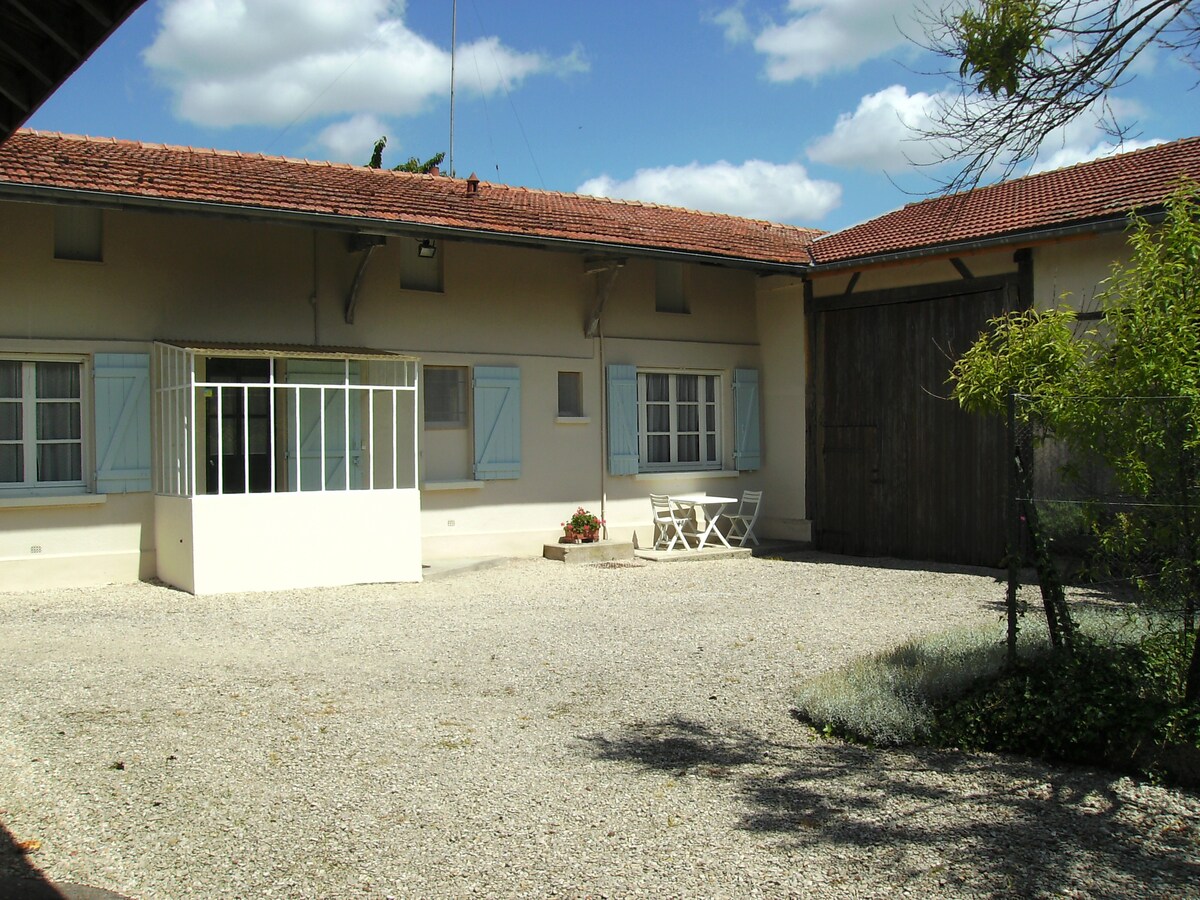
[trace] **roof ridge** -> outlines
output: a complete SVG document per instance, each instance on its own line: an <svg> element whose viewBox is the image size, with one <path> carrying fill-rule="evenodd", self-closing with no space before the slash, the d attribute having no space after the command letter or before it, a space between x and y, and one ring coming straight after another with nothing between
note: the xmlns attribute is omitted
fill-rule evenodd
<svg viewBox="0 0 1200 900"><path fill-rule="evenodd" d="M144 150L159 150L186 153L201 156L216 156L233 157L316 167L359 169L375 171L369 167L340 162L293 157L259 152L194 146L109 137L76 134L72 133L25 128L20 128L15 134L59 139L86 144L110 144L116 146L126 146Z"/></svg>
<svg viewBox="0 0 1200 900"><path fill-rule="evenodd" d="M1078 169L1101 165L1112 162L1163 150L1192 142L1200 141L1200 134L1162 142L1121 152L1115 152L1051 169L1035 172L948 194L924 198L920 200L905 204L904 208L916 207L928 203L938 203L1019 185L1034 180L1055 176Z"/></svg>
<svg viewBox="0 0 1200 900"><path fill-rule="evenodd" d="M806 226L801 226L764 219L714 211L702 210L684 206L635 199L617 198L571 191L540 188L479 180L480 187L551 196L624 206L684 212L695 215L725 219L747 223L756 223L776 228L782 228L810 233L825 234L824 230Z"/></svg>
<svg viewBox="0 0 1200 900"><path fill-rule="evenodd" d="M173 151L208 156L231 156L315 167L343 168L378 173L385 176L418 177L429 173L415 173L337 162L305 159L245 151L198 147L106 137L100 137L24 128L17 133L88 143L106 143L155 150ZM776 222L765 219L697 209L685 206L630 199L606 197L572 191L555 190L479 180L480 186L495 190L515 191L625 206L686 212L695 215L756 224L772 228L785 229L806 234L821 235L828 234L822 229ZM437 175L456 181L466 181L453 175Z"/></svg>

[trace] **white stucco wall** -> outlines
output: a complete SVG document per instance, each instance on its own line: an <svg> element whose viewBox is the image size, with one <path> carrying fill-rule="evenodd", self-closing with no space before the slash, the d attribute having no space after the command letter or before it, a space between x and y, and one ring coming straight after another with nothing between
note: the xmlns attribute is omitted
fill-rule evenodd
<svg viewBox="0 0 1200 900"><path fill-rule="evenodd" d="M758 304L756 274L709 265L685 265L689 315L655 312L653 260L629 258L612 285L597 338L584 337L584 324L595 304L595 276L587 275L584 252L437 240L445 281L440 293L400 288L400 238L392 237L374 255L361 284L352 325L344 321L345 306L362 254L350 251L347 234L251 222L109 210L104 213L104 262L70 262L53 259L54 210L48 206L0 203L0 272L6 301L0 307L0 352L46 353L135 347L144 353L153 340L360 347L400 351L431 365L518 367L521 373L521 478L475 482L472 475L473 435L467 430L422 432L421 552L427 557L539 554L577 505L605 514L613 537L649 542L649 492L696 490L732 495L776 480L767 501L781 509L802 509L804 498L781 496L803 484L803 435L793 424L776 431L770 403L803 387L785 345L803 327L782 317L786 302ZM723 380L722 473L611 477L605 472L603 366L614 363L720 372ZM153 498L143 495L133 502L140 511L138 533L109 529L101 507L54 513L80 553L102 531L135 566L96 568L99 580L125 580L155 572L155 550L162 544L161 566L181 568L156 532ZM732 371L739 366L761 370L764 470L740 476L733 472ZM28 551L30 533L43 527L39 512L0 509L0 539L23 574L42 565ZM557 375L562 370L582 373L584 417L565 423L557 418ZM771 357L790 371L775 383L759 344L761 332L776 329Z"/></svg>

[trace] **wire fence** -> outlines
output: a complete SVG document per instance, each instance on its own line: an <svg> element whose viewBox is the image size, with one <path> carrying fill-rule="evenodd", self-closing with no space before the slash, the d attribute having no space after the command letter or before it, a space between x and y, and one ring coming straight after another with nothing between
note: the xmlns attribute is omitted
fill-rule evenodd
<svg viewBox="0 0 1200 900"><path fill-rule="evenodd" d="M1184 628L1194 627L1200 582L1200 407L1194 396L1069 398L1068 426L1053 434L1037 413L1038 403L1031 397L1013 396L1010 406L1010 546L1015 547L1019 565L1035 564L1040 578L1056 577L1059 583L1082 584L1165 615L1183 617ZM1088 435L1086 443L1070 439L1071 433Z"/></svg>

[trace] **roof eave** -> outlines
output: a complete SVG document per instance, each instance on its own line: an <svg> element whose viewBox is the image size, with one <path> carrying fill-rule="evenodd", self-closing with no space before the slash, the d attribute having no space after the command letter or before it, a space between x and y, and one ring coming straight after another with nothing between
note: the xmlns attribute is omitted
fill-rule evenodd
<svg viewBox="0 0 1200 900"><path fill-rule="evenodd" d="M590 240L438 224L265 207L55 187L0 180L0 199L21 202L80 205L120 211L147 211L204 216L228 219L264 221L293 226L304 226L336 231L399 236L444 237L479 242L604 253L622 257L633 256L694 262L769 273L803 274L812 265L807 262L789 262L598 240Z"/></svg>
<svg viewBox="0 0 1200 900"><path fill-rule="evenodd" d="M1154 223L1161 221L1165 209L1160 203L1131 212L1105 216L1065 225L1009 232L972 240L947 242L885 253L861 256L827 262L814 261L809 274L817 276L827 273L877 266L912 260L1033 243L1038 243L1102 232L1123 230L1127 228L1134 213Z"/></svg>

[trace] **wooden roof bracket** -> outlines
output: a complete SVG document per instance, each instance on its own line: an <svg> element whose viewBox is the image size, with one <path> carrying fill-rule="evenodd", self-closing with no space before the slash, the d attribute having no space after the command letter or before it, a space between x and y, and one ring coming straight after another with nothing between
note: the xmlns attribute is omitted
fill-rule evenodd
<svg viewBox="0 0 1200 900"><path fill-rule="evenodd" d="M602 313L618 273L626 265L626 260L622 258L605 260L585 260L585 270L588 275L599 275L596 281L595 299L592 312L584 328L584 335L588 338L593 338L597 336Z"/></svg>
<svg viewBox="0 0 1200 900"><path fill-rule="evenodd" d="M366 270L375 251L386 243L386 237L381 235L361 234L353 234L350 239L350 251L366 250L356 272L345 306L344 317L346 324L353 324L355 309L361 284Z"/></svg>
<svg viewBox="0 0 1200 900"><path fill-rule="evenodd" d="M964 280L971 280L975 277L970 269L964 261L958 257L952 257L948 260Z"/></svg>

